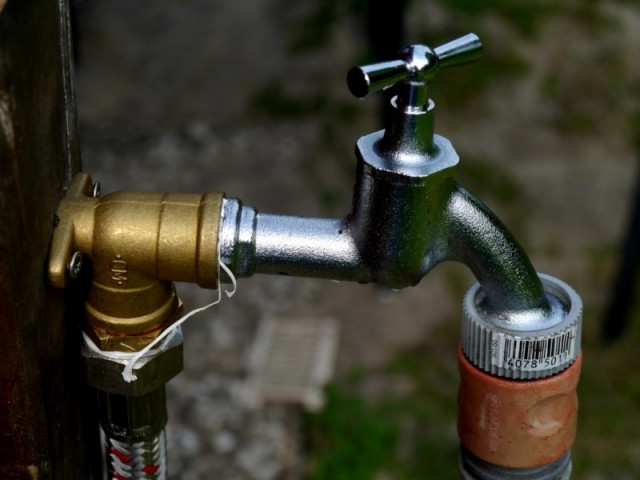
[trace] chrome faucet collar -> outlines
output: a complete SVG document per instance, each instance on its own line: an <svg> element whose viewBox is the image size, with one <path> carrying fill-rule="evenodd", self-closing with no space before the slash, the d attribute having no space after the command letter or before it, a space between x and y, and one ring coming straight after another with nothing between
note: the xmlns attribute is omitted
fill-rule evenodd
<svg viewBox="0 0 640 480"><path fill-rule="evenodd" d="M434 123L435 103L430 99L427 104L420 108L405 108L398 104L400 100L399 94L391 99L387 108L387 122L385 126L384 134L376 148L379 155L396 164L398 169L404 165L408 167L431 163L428 161L438 156L438 148L437 141L434 145ZM426 166L427 170L431 170L432 166Z"/></svg>

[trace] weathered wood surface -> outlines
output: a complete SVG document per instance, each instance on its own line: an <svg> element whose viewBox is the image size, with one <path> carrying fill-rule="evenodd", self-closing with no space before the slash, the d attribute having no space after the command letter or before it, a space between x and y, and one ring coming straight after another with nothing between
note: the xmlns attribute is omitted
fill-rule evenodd
<svg viewBox="0 0 640 480"><path fill-rule="evenodd" d="M56 209L65 187L80 166L76 127L68 5L66 0L9 0L0 14L0 479L91 479L95 461L87 456L94 446L95 429L85 412L92 404L90 395L84 389L80 370L78 317L75 311L80 303L76 292L53 291L46 283L47 254Z"/></svg>

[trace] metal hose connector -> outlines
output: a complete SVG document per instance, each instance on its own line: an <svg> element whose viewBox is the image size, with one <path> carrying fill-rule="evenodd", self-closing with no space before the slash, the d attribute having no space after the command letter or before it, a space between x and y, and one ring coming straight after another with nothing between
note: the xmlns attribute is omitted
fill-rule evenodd
<svg viewBox="0 0 640 480"><path fill-rule="evenodd" d="M500 467L484 461L474 455L461 445L461 454L459 458L459 463L461 476L461 480L501 480L505 479L520 480L569 480L571 476L572 466L570 451L554 462L541 466L522 469Z"/></svg>
<svg viewBox="0 0 640 480"><path fill-rule="evenodd" d="M545 274L539 274L551 308L550 313L545 315L536 310L520 312L510 318L486 310L483 303L487 297L477 282L467 293L464 299L461 338L462 349L466 357L475 367L498 377L525 380L532 380L557 374L572 365L580 352L582 323L582 301L576 292L568 285L560 280Z"/></svg>

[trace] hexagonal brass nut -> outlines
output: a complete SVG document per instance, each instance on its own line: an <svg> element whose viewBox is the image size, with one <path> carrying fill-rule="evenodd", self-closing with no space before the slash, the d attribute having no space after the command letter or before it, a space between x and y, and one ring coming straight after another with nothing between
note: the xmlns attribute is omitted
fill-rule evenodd
<svg viewBox="0 0 640 480"><path fill-rule="evenodd" d="M183 337L179 327L157 350L153 350L151 354L142 358L136 362L136 367L133 371L137 379L129 383L121 376L127 360L109 357L107 353L103 354L92 349L84 344L82 348L82 355L84 359L85 372L87 384L101 391L116 394L135 397L145 395L163 386L183 369Z"/></svg>
<svg viewBox="0 0 640 480"><path fill-rule="evenodd" d="M134 351L139 351L155 340L165 329L167 325L163 325L148 332L141 334L125 336L115 336L104 330L97 327L90 327L88 334L100 350L125 352Z"/></svg>
<svg viewBox="0 0 640 480"><path fill-rule="evenodd" d="M182 316L183 310L183 305L180 299L176 295L172 287L172 292L162 309L157 310L153 315L159 318L167 319L161 325L146 332L129 335L115 335L95 325L90 321L87 333L99 349L105 351L119 351L124 352L139 351L151 343L171 325L175 321Z"/></svg>

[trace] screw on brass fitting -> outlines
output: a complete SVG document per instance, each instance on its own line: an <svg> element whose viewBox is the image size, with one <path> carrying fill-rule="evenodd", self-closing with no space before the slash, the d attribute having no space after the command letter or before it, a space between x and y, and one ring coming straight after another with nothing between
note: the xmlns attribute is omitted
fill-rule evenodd
<svg viewBox="0 0 640 480"><path fill-rule="evenodd" d="M49 274L50 284L61 289L67 282L67 268L73 252L78 252L92 264L93 278L85 305L89 324L88 332L101 350L139 350L152 341L179 313L180 305L172 281L195 282L206 288L218 288L218 237L223 193L213 192L202 195L167 193L139 193L119 192L97 198L90 176L81 172L73 180L56 213L59 221L54 231L50 253Z"/></svg>

